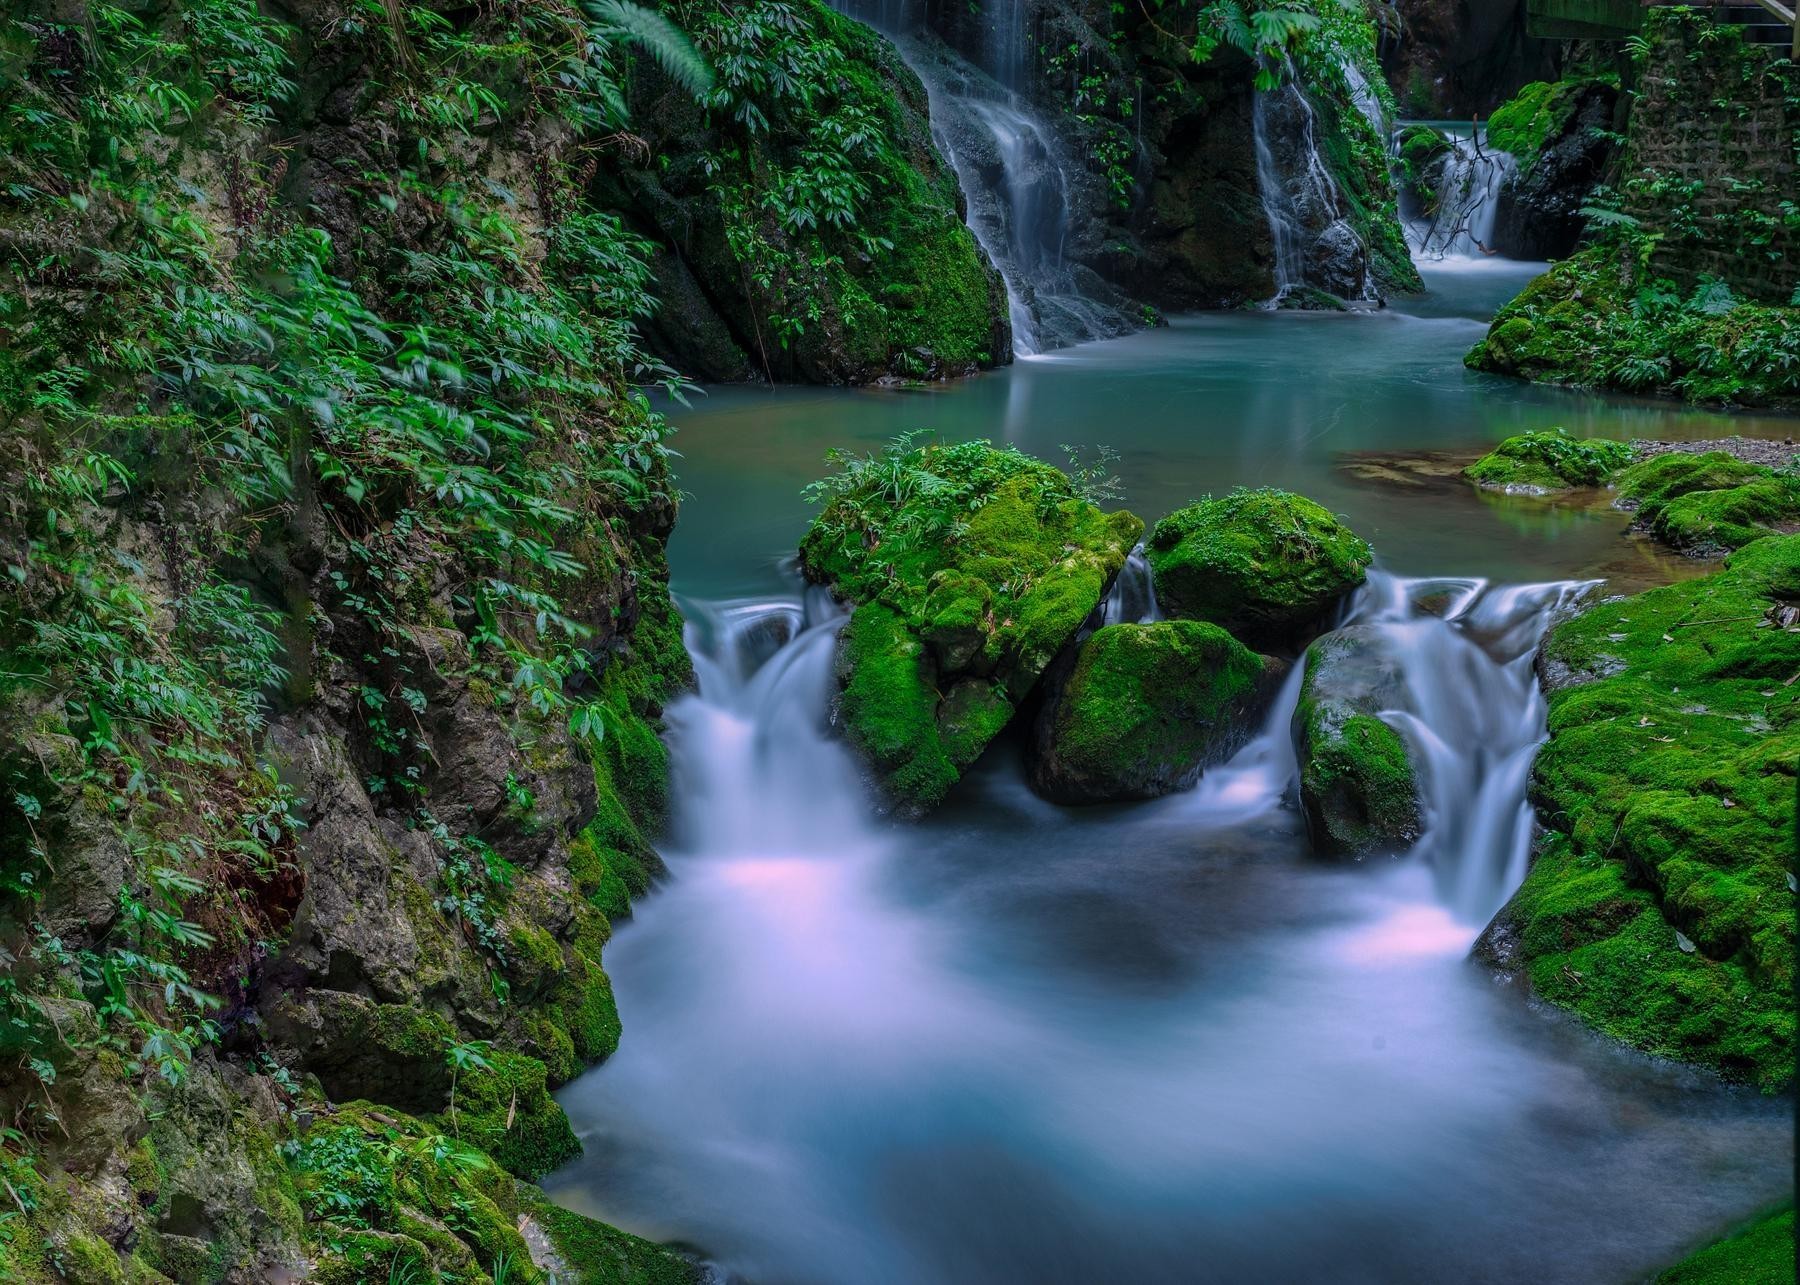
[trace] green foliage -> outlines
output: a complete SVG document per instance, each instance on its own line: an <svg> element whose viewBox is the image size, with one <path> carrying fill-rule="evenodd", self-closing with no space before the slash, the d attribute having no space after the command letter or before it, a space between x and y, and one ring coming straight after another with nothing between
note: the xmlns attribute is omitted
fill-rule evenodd
<svg viewBox="0 0 1800 1285"><path fill-rule="evenodd" d="M1550 382L1670 394L1695 401L1785 405L1800 397L1800 315L1793 309L1738 300L1718 282L1703 281L1685 295L1670 282L1649 276L1647 265L1653 239L1635 228L1620 225L1609 242L1585 249L1537 278L1497 313L1488 335L1464 359L1471 368Z"/></svg>
<svg viewBox="0 0 1800 1285"><path fill-rule="evenodd" d="M1607 439L1573 439L1561 427L1550 431L1530 432L1505 439L1497 448L1464 470L1464 476L1482 486L1507 490L1554 491L1572 487L1598 487L1606 484L1633 460L1630 444Z"/></svg>

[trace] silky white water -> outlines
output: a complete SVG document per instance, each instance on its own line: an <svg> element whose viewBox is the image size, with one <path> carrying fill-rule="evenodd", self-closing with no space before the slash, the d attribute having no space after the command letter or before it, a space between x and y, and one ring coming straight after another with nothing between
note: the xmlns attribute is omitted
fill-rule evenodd
<svg viewBox="0 0 1800 1285"><path fill-rule="evenodd" d="M1487 144L1485 126L1441 126L1440 130L1451 148L1431 166L1426 179L1437 199L1425 208L1403 200L1402 223L1413 257L1428 261L1494 255L1494 231L1502 190L1517 171L1516 158Z"/></svg>
<svg viewBox="0 0 1800 1285"><path fill-rule="evenodd" d="M1396 668L1394 721L1425 754L1430 824L1415 850L1346 867L1309 859L1293 799L1295 671L1249 745L1186 792L1143 806L1061 810L1029 795L1012 746L997 747L937 818L916 827L880 822L829 722L839 610L823 592L685 606L702 691L669 710L678 818L667 856L673 877L616 936L606 955L627 1035L614 1059L561 1094L588 1152L549 1184L558 1199L647 1235L694 1244L725 1278L759 1282L1430 1281L1454 1261L1458 1280L1589 1282L1648 1268L1729 1208L1780 1188L1766 1161L1786 1122L1763 1104L1621 1052L1527 1010L1465 959L1469 944L1525 859L1521 762L1543 727L1527 666L1539 632L1583 587L1376 576L1349 607L1343 627L1367 635ZM1709 1178L1672 1208L1645 1196L1697 1165ZM1155 607L1125 583L1103 614L1141 620Z"/></svg>

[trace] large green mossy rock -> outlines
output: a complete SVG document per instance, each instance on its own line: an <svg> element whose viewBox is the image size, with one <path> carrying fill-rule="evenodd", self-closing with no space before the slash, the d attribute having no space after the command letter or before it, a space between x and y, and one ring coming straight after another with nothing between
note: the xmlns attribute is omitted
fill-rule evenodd
<svg viewBox="0 0 1800 1285"><path fill-rule="evenodd" d="M1465 477L1486 488L1517 492L1542 493L1581 487L1601 487L1633 461L1633 450L1628 443L1604 439L1574 439L1560 429L1543 432L1531 432L1506 438L1499 446L1463 471Z"/></svg>
<svg viewBox="0 0 1800 1285"><path fill-rule="evenodd" d="M1344 595L1363 583L1372 555L1370 547L1319 504L1283 490L1237 490L1226 496L1205 500L1173 513L1157 523L1146 548L1160 606L1169 616L1215 622L1252 647L1276 650L1294 647L1327 621Z"/></svg>
<svg viewBox="0 0 1800 1285"><path fill-rule="evenodd" d="M1014 450L982 442L914 447L903 441L871 460L836 459L840 470L814 491L827 504L801 542L801 563L810 580L829 584L855 608L839 642L840 722L894 808L914 815L938 803L1006 723L1098 604L1144 529L1141 520L1126 512L1106 513L1081 495L1063 472Z"/></svg>
<svg viewBox="0 0 1800 1285"><path fill-rule="evenodd" d="M1146 799L1165 794L1191 781L1208 762L1217 761L1244 739L1271 688L1269 664L1218 626L1196 621L1166 621L1147 624L1118 624L1099 629L1083 643L1066 683L1040 716L1031 771L1034 788L1057 802L1082 803Z"/></svg>
<svg viewBox="0 0 1800 1285"><path fill-rule="evenodd" d="M1547 834L1525 883L1488 929L1477 951L1491 963L1526 975L1535 991L1606 1033L1650 1052L1699 1063L1776 1091L1793 1081L1795 795L1800 756L1800 671L1800 536L1768 537L1738 550L1715 575L1602 603L1551 631L1540 654L1539 669L1550 688L1549 739L1533 767L1532 794Z"/></svg>
<svg viewBox="0 0 1800 1285"><path fill-rule="evenodd" d="M1300 770L1300 799L1313 849L1320 855L1345 857L1404 852L1420 835L1422 822L1418 774L1403 737L1377 715L1404 706L1406 698L1396 663L1373 633L1353 626L1315 641L1306 653L1301 693L1292 728Z"/></svg>

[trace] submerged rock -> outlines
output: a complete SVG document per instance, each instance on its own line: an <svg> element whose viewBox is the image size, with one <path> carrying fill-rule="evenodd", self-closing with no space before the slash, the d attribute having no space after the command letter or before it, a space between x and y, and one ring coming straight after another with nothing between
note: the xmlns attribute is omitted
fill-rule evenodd
<svg viewBox="0 0 1800 1285"><path fill-rule="evenodd" d="M1372 556L1369 546L1317 503L1283 490L1240 490L1181 509L1158 522L1147 545L1158 601L1169 616L1217 623L1250 646L1280 650L1295 647L1327 620L1345 594L1362 584Z"/></svg>
<svg viewBox="0 0 1800 1285"><path fill-rule="evenodd" d="M1464 476L1484 488L1539 493L1582 487L1602 487L1620 470L1632 462L1634 451L1628 443L1605 439L1575 440L1560 428L1546 432L1529 432L1504 439L1497 448L1464 470Z"/></svg>
<svg viewBox="0 0 1800 1285"><path fill-rule="evenodd" d="M1534 763L1531 794L1547 833L1527 879L1487 932L1489 960L1518 972L1541 998L1571 1010L1597 1029L1647 1051L1693 1061L1778 1091L1793 1080L1795 778L1800 756L1800 632L1788 614L1800 595L1800 537L1779 535L1740 548L1714 576L1600 603L1547 636L1542 666L1563 680L1549 695L1549 739Z"/></svg>
<svg viewBox="0 0 1800 1285"><path fill-rule="evenodd" d="M1411 845L1422 831L1418 774L1403 737L1378 716L1382 711L1402 707L1406 699L1398 666L1370 630L1352 627L1321 638L1307 650L1302 690L1293 725L1300 770L1302 806L1314 850L1322 855L1362 857L1376 852L1396 853Z"/></svg>
<svg viewBox="0 0 1800 1285"><path fill-rule="evenodd" d="M1182 620L1106 626L1083 642L1067 682L1039 717L1031 769L1032 784L1041 794L1060 802L1081 803L1153 798L1188 784L1207 763L1221 760L1247 736L1285 666L1252 653L1218 625Z"/></svg>
<svg viewBox="0 0 1800 1285"><path fill-rule="evenodd" d="M892 805L915 815L937 804L1006 723L1102 599L1144 528L1130 512L1105 513L1081 495L1063 472L1019 452L981 442L911 448L903 441L872 460L850 461L820 488L829 501L801 542L801 563L809 579L830 585L856 607L840 638L838 719Z"/></svg>

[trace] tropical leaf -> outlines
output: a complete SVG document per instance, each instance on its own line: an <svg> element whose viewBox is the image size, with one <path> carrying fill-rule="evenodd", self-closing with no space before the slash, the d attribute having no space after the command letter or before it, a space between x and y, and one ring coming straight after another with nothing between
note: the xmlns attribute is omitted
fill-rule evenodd
<svg viewBox="0 0 1800 1285"><path fill-rule="evenodd" d="M687 33L661 12L626 0L588 0L586 7L589 14L608 36L629 41L649 55L677 84L698 100L712 91L714 83L714 70L695 47Z"/></svg>

